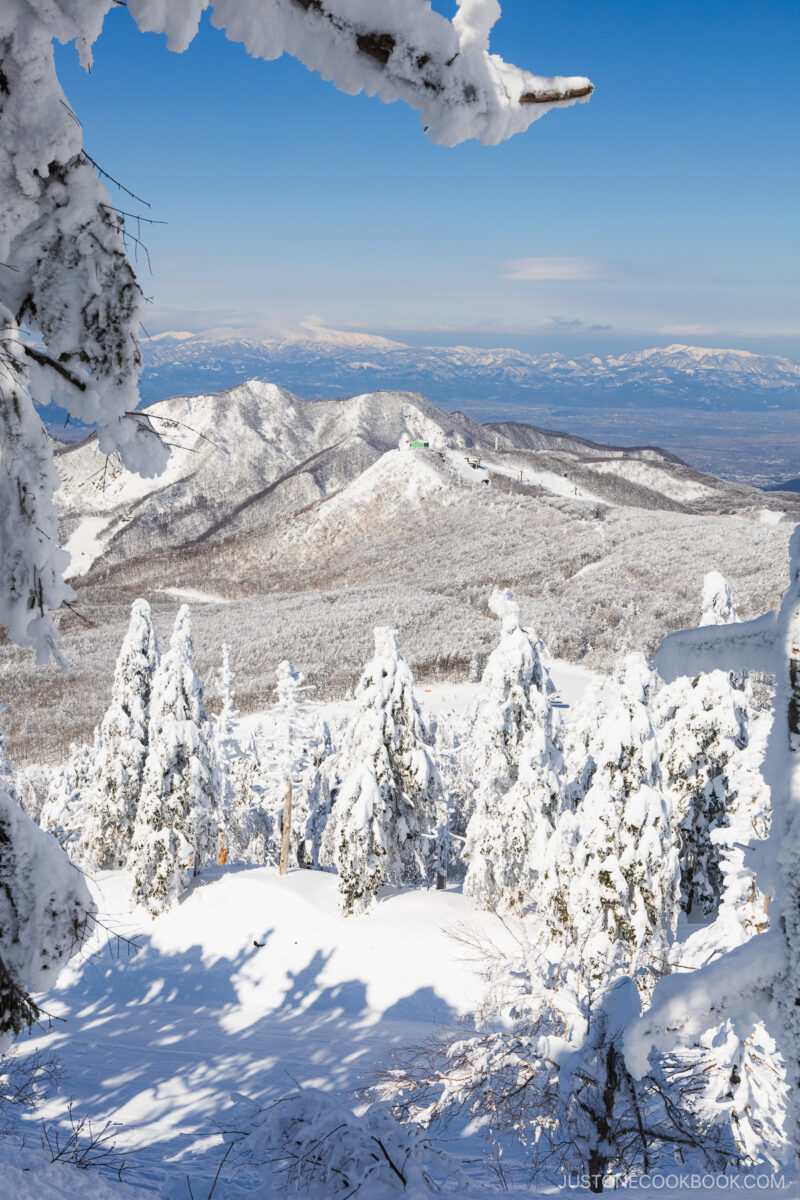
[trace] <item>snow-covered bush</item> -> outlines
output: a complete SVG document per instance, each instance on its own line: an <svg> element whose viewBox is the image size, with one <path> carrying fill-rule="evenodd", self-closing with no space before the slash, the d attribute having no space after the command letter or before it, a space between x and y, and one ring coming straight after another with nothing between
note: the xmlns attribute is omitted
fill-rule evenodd
<svg viewBox="0 0 800 1200"><path fill-rule="evenodd" d="M97 868L108 869L124 866L130 851L135 819L143 784L144 769L149 743L150 702L154 676L158 665L158 647L149 603L139 598L132 606L130 623L117 660L110 706L101 723L99 746L93 765L94 778L84 838L85 857Z"/></svg>
<svg viewBox="0 0 800 1200"><path fill-rule="evenodd" d="M163 657L153 679L150 706L149 747L144 769L142 792L136 815L129 865L134 874L134 898L156 915L175 903L203 864L218 861L219 816L218 775L214 761L211 724L206 712L203 686L195 671L189 609L184 605L178 612L168 651Z"/></svg>
<svg viewBox="0 0 800 1200"><path fill-rule="evenodd" d="M345 913L364 913L372 907L382 885L427 882L432 877L438 825L447 818L442 801L440 779L430 753L427 735L413 691L413 675L400 654L395 630L382 627L375 629L375 654L366 667L356 690L355 710L343 735L335 767L340 782L333 789L333 805L326 832L324 861L334 861L339 874L340 905Z"/></svg>
<svg viewBox="0 0 800 1200"><path fill-rule="evenodd" d="M425 1130L415 1124L399 1125L386 1105L375 1104L358 1118L332 1095L313 1088L302 1088L263 1107L240 1095L225 1121L225 1137L235 1145L235 1161L241 1166L259 1169L269 1194L310 1197L319 1200L363 1196L365 1200L389 1200L400 1195L422 1198L448 1194L470 1196L474 1191L456 1160L437 1148Z"/></svg>

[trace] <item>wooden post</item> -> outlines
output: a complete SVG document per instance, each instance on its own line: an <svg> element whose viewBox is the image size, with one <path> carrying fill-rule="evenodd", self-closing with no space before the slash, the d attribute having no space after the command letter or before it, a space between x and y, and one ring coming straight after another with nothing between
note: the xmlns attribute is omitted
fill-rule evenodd
<svg viewBox="0 0 800 1200"><path fill-rule="evenodd" d="M288 861L292 808L292 784L291 779L287 779L287 789L284 808L282 834L279 867L279 872L280 876L285 876L288 872Z"/></svg>

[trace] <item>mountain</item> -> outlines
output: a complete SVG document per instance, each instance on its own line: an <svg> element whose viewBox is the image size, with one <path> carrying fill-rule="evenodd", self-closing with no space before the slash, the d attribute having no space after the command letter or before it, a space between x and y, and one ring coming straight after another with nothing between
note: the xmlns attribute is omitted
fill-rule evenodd
<svg viewBox="0 0 800 1200"><path fill-rule="evenodd" d="M531 355L512 349L483 350L470 347L414 347L372 336L310 327L265 340L225 335L215 337L163 334L143 342L142 396L146 403L173 395L209 393L255 377L279 379L283 386L309 396L331 397L374 390L419 390L437 403L452 406L464 400L480 401L488 418L493 405L535 403L630 406L755 411L776 408L790 411L800 403L800 363L783 357L753 354L742 350L721 350L675 345L615 355L569 357L559 353Z"/></svg>
<svg viewBox="0 0 800 1200"><path fill-rule="evenodd" d="M304 401L278 386L254 380L219 394L164 400L147 409L152 421L174 446L168 470L156 480L143 480L101 456L93 436L82 444L59 450L57 461L63 484L59 493L62 527L75 558L72 570L82 574L97 558L107 565L168 548L222 539L251 530L266 529L354 484L390 450L396 468L399 443L423 440L435 451L421 457L449 483L451 475L477 478L464 457L481 456L487 481L506 491L537 489L554 495L582 497L616 506L694 512L732 512L755 504L753 491L692 470L673 455L653 447L619 449L516 422L480 425L464 414L446 412L419 395L407 392L376 392L336 401ZM761 495L758 504L771 507Z"/></svg>
<svg viewBox="0 0 800 1200"><path fill-rule="evenodd" d="M767 492L800 492L800 477L798 477L767 486L763 489Z"/></svg>
<svg viewBox="0 0 800 1200"><path fill-rule="evenodd" d="M247 714L271 704L275 667L291 658L323 698L341 697L352 687L370 650L374 625L393 625L422 686L464 679L480 670L498 635L486 601L494 585L511 586L520 599L524 619L560 658L608 671L625 649L652 650L665 634L698 621L703 574L716 568L729 578L740 613L745 618L775 606L785 582L788 537L800 514L800 495L763 492L701 473L658 447L621 448L512 421L483 425L407 391L367 393L336 401L306 401L273 384L253 380L222 393L161 401L148 412L175 448L167 471L157 479L139 479L99 453L95 437L57 451L56 461L64 483L57 497L76 601L57 615L71 675L35 666L21 649L0 645L7 733L19 754L35 751L60 762L72 741L88 739L102 715L133 598L144 596L152 603L160 639L167 638L179 602L190 602L200 671L209 682L216 671L222 642L231 645L239 707Z"/></svg>

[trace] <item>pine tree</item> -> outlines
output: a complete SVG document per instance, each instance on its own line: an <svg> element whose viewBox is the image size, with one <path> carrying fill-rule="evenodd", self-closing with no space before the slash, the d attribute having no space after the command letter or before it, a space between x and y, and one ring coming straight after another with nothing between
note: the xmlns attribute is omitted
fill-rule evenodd
<svg viewBox="0 0 800 1200"><path fill-rule="evenodd" d="M575 810L565 809L559 816L548 853L548 863L537 884L537 909L541 920L549 927L549 940L563 943L579 956L588 977L607 982L621 975L634 975L643 994L647 996L656 976L666 969L677 917L679 866L673 839L670 804L661 784L657 744L645 701L653 680L641 655L628 656L618 677L588 691L574 717L583 734L585 765L580 779Z"/></svg>
<svg viewBox="0 0 800 1200"><path fill-rule="evenodd" d="M130 865L134 875L134 898L156 915L175 903L204 862L217 862L219 815L218 775L213 755L211 726L205 708L203 686L195 671L189 608L182 606L177 616L168 651L156 671L151 692L149 748L144 770L142 793L136 816Z"/></svg>
<svg viewBox="0 0 800 1200"><path fill-rule="evenodd" d="M100 730L100 743L94 765L94 779L84 841L87 859L101 870L123 867L130 852L136 813L143 784L144 767L148 752L151 691L159 657L156 635L149 603L137 598L132 607L129 626L116 663L111 704L103 719Z"/></svg>
<svg viewBox="0 0 800 1200"><path fill-rule="evenodd" d="M467 864L463 890L483 907L504 907L523 903L537 874L542 818L559 804L561 755L553 724L548 696L554 689L540 655L542 642L519 624L519 608L511 592L494 591L489 605L502 621L501 641L489 659L482 680L485 694L476 707L473 721L475 794L474 809L468 822L463 854Z"/></svg>
<svg viewBox="0 0 800 1200"><path fill-rule="evenodd" d="M744 693L733 686L729 673L717 671L690 679L682 676L659 691L651 708L657 730L663 779L673 799L673 818L680 847L681 877L681 908L696 918L714 919L718 911L723 888L723 847L714 835L729 825L736 799L736 762L748 740Z"/></svg>
<svg viewBox="0 0 800 1200"><path fill-rule="evenodd" d="M430 879L440 806L441 784L429 750L427 736L413 692L413 675L399 652L396 631L383 627L375 629L375 655L366 666L356 691L356 709L345 731L336 767L341 784L336 788L326 839L338 870L340 905L345 914L366 912L375 904L381 885L425 882Z"/></svg>
<svg viewBox="0 0 800 1200"><path fill-rule="evenodd" d="M212 721L214 752L219 771L219 784L221 803L224 810L229 808L233 802L234 792L232 778L234 762L243 754L234 725L240 713L235 704L234 687L235 680L230 661L230 646L225 643L222 647L222 659L216 682L216 688L220 703L219 711Z"/></svg>

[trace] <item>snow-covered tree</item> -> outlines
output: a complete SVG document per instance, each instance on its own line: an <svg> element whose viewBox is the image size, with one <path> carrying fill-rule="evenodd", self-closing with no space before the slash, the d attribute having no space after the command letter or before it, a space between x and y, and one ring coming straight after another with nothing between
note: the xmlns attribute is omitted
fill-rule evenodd
<svg viewBox="0 0 800 1200"><path fill-rule="evenodd" d="M577 806L563 809L548 847L546 868L537 881L537 914L548 929L548 938L578 955L587 974L599 983L624 975L635 976L644 995L649 992L655 976L666 970L678 912L679 865L672 834L670 802L662 787L656 740L646 704L650 676L641 654L628 656L617 681L609 680L589 690L574 715L583 733L585 760Z"/></svg>
<svg viewBox="0 0 800 1200"><path fill-rule="evenodd" d="M158 665L158 646L150 606L144 599L138 599L133 603L129 625L116 663L111 703L101 723L99 748L94 764L94 779L84 838L85 853L88 860L101 870L124 866L130 851L135 819L143 784L144 769L149 743L150 702L154 676Z"/></svg>
<svg viewBox="0 0 800 1200"><path fill-rule="evenodd" d="M525 742L536 729L546 731L541 760L545 790L555 782L548 774L559 759L549 717L548 695L555 691L541 657L541 639L521 627L519 606L509 590L494 589L488 604L501 622L501 640L488 659L481 682L483 691L471 715L471 756L472 796L463 854L467 864L464 888L482 906L501 904L505 883L514 883L526 837L528 803L517 790L510 795L517 781ZM529 746L527 768L528 782L533 782L531 754L536 758L536 750ZM524 889L531 880L528 866L518 884ZM505 861L510 853L514 863Z"/></svg>
<svg viewBox="0 0 800 1200"><path fill-rule="evenodd" d="M216 691L220 703L219 710L212 720L214 756L219 775L218 781L219 799L224 821L235 801L235 778L237 774L237 761L244 755L236 729L236 723L239 713L235 703L234 686L235 680L230 659L230 646L226 644L222 646L222 661L216 680Z"/></svg>
<svg viewBox="0 0 800 1200"><path fill-rule="evenodd" d="M751 621L682 631L667 638L656 655L657 669L667 682L697 671L759 671L776 676L774 716L762 771L771 795L772 815L768 839L750 845L747 864L755 869L757 885L765 896L772 896L770 929L724 952L695 972L677 974L660 981L650 1007L626 1037L626 1057L634 1075L647 1072L651 1055L690 1045L733 1022L740 1045L763 1026L774 1041L787 1070L789 1115L788 1142L796 1147L800 1125L800 913L800 722L800 530L795 529L790 542L789 583L779 610ZM780 1089L780 1077L766 1067L762 1076L765 1095L774 1106Z"/></svg>
<svg viewBox="0 0 800 1200"><path fill-rule="evenodd" d="M710 921L673 947L673 960L678 971L692 971L737 947L768 927L768 901L758 888L755 873L746 863L746 846L767 837L770 820L770 793L759 770L764 748L764 716L757 717L750 711L751 687L747 675L717 670L692 677L681 676L661 688L652 706L665 782L673 798L674 821L681 848L681 906L693 919ZM738 1021L728 1019L710 1026L680 1051L678 1057L684 1077L691 1082L691 1102L704 1123L727 1129L743 1162L754 1163L775 1157L785 1145L785 1067L773 1038L762 1022L743 1029ZM736 623L728 587L716 572L705 580L703 626Z"/></svg>
<svg viewBox="0 0 800 1200"><path fill-rule="evenodd" d="M682 677L659 690L650 710L657 732L664 783L672 798L673 819L680 844L681 876L681 908L694 919L714 917L718 911L723 885L722 864L723 850L714 833L728 826L736 798L736 763L748 740L744 692L733 687L729 673L717 671L692 678Z"/></svg>
<svg viewBox="0 0 800 1200"><path fill-rule="evenodd" d="M393 1101L400 1114L431 1126L437 1118L466 1113L491 1142L512 1137L523 1143L532 1177L563 1186L565 1172L585 1177L591 1192L602 1192L609 1177L623 1183L636 1175L674 1166L676 1155L705 1169L723 1170L732 1158L733 1144L723 1129L707 1121L686 1101L679 1083L657 1065L635 1080L624 1058L624 1037L641 1013L641 998L633 980L625 975L599 985L577 966L558 969L553 975L537 940L537 930L515 927L516 949L509 955L493 947L485 964L491 986L478 1033L464 1036L440 1035L406 1053L382 1078L376 1090L383 1099Z"/></svg>
<svg viewBox="0 0 800 1200"><path fill-rule="evenodd" d="M5 742L0 733L0 1052L4 1049L11 1037L32 1024L40 1013L29 992L43 989L55 980L59 968L79 949L95 907L83 877L51 837L28 817L19 804L5 752Z"/></svg>
<svg viewBox="0 0 800 1200"><path fill-rule="evenodd" d="M205 707L203 686L195 670L189 608L183 605L177 615L168 651L163 657L154 676L150 704L149 748L145 764L141 797L136 814L129 866L134 874L134 898L156 915L176 902L203 863L217 861L219 820L218 775L213 755L212 728Z"/></svg>
<svg viewBox="0 0 800 1200"><path fill-rule="evenodd" d="M382 885L427 881L432 873L432 857L441 811L441 783L429 749L427 735L413 691L413 677L399 650L396 631L381 626L375 630L375 654L365 668L355 693L356 708L344 733L336 764L340 784L335 788L326 839L328 857L334 860L339 874L340 906L345 913L363 913L373 906Z"/></svg>
<svg viewBox="0 0 800 1200"><path fill-rule="evenodd" d="M320 716L309 709L304 697L306 689L303 675L289 661L284 661L277 667L276 703L271 713L272 738L266 759L262 752L262 762L275 789L277 823L282 831L284 799L288 781L292 781L292 802L289 850L290 862L295 865L317 866L320 843L330 810L330 796L323 767L331 753L331 739L327 724Z"/></svg>
<svg viewBox="0 0 800 1200"><path fill-rule="evenodd" d="M734 605L730 586L722 575L715 570L705 574L701 598L702 613L699 626L732 624L738 622L738 617Z"/></svg>
<svg viewBox="0 0 800 1200"><path fill-rule="evenodd" d="M146 414L136 413L141 362L137 339L144 298L124 252L131 236L82 145L82 130L59 86L54 69L53 42L75 42L83 67L91 67L92 47L115 0L5 0L0 13L0 78L3 82L0 134L0 261L3 265L0 299L0 449L3 455L0 476L0 618L14 641L34 648L40 661L58 655L56 630L50 612L73 595L62 579L67 557L59 550L52 496L58 484L47 439L32 402L58 401L74 418L97 423L100 450L120 453L129 468L151 476L164 468L167 452ZM365 90L389 102L401 98L417 109L431 138L448 145L473 136L493 144L525 129L547 110L587 99L593 87L585 77L536 77L489 54L489 35L501 9L482 0L463 0L452 23L432 10L427 0L375 0L366 10L342 0L202 5L193 0L131 0L126 8L142 30L166 33L170 49L184 51L196 34L204 6L214 8L213 22L256 57L271 59L287 51L349 93ZM37 333L37 345L20 340L21 325Z"/></svg>
<svg viewBox="0 0 800 1200"><path fill-rule="evenodd" d="M543 849L562 801L562 756L548 697L554 689L539 652L541 641L519 625L519 608L510 592L495 592L489 604L503 622L500 643L489 659L482 681L487 693L478 704L473 725L476 771L474 809L467 828L463 854L467 864L463 890L483 907L519 907L527 902L543 862Z"/></svg>

